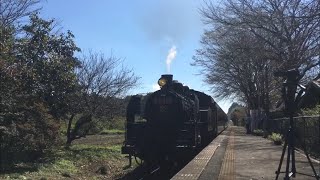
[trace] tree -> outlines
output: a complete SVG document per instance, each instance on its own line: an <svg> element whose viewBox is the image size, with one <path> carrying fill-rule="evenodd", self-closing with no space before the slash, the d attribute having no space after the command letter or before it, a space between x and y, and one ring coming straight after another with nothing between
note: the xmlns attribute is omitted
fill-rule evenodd
<svg viewBox="0 0 320 180"><path fill-rule="evenodd" d="M320 48L319 44L320 38L320 2L317 0L309 0L305 1L295 0L279 0L275 1L265 0L260 1L248 0L227 0L223 8L215 7L213 5L208 3L208 7L202 10L202 13L205 18L207 23L216 24L220 24L226 26L244 27L254 35L268 45L266 50L270 53L268 58L277 62L278 69L286 70L294 68L299 68L301 71L301 75L300 79L309 71L319 65L320 61L319 56Z"/></svg>
<svg viewBox="0 0 320 180"><path fill-rule="evenodd" d="M13 49L13 41L14 37L18 32L21 27L19 23L19 20L25 17L27 17L34 13L38 12L39 8L34 7L37 6L40 1L41 0L1 0L0 3L0 48L2 56L3 59L6 54L8 59L8 54L13 53L8 51Z"/></svg>
<svg viewBox="0 0 320 180"><path fill-rule="evenodd" d="M1 159L8 161L17 161L15 158L28 157L33 157L32 154L38 154L53 146L58 139L57 136L60 125L59 119L65 115L68 104L67 98L69 94L75 90L76 81L76 77L74 72L75 68L79 63L73 55L75 51L79 50L73 42L73 35L69 32L66 34L60 34L52 33L53 27L53 21L47 21L40 18L36 15L32 15L29 23L22 27L18 37L14 35L15 28L10 28L2 42L3 48L0 49L0 80L1 84L0 93L0 124L1 146ZM27 156L22 153L27 153Z"/></svg>
<svg viewBox="0 0 320 180"><path fill-rule="evenodd" d="M11 26L15 23L20 19L24 17L30 16L32 14L38 11L40 8L35 6L39 5L40 0L1 0L0 3L0 27L7 27Z"/></svg>
<svg viewBox="0 0 320 180"><path fill-rule="evenodd" d="M77 94L74 94L73 101L76 105L72 107L70 117L68 122L67 135L67 146L69 146L74 139L84 137L89 130L93 121L93 119L98 120L102 117L110 117L119 107L119 98L123 97L127 91L136 86L139 78L135 76L131 70L123 66L122 60L113 56L107 57L102 54L89 52L89 55L83 57L81 61L81 68L77 69L78 86L79 90ZM75 123L74 127L72 128L74 117L78 114L82 115ZM80 128L86 128L84 130Z"/></svg>
<svg viewBox="0 0 320 180"><path fill-rule="evenodd" d="M214 94L216 97L223 98L232 96L246 103L250 109L255 109L264 106L266 102L262 98L269 95L270 90L267 82L270 81L270 66L269 61L264 58L265 53L264 48L266 44L254 37L251 33L246 31L242 28L235 27L222 27L215 30L207 30L203 36L201 41L203 49L197 49L197 53L194 57L194 65L200 66L204 69L205 75L205 80L208 84L212 85Z"/></svg>
<svg viewBox="0 0 320 180"><path fill-rule="evenodd" d="M249 109L253 120L251 126L254 129L258 123L258 119L264 119L264 112L268 117L271 104L280 99L280 90L281 82L278 80L274 80L273 72L277 70L286 71L293 68L299 69L301 73L298 79L303 81L307 77L314 76L319 73L320 59L320 1L316 0L309 0L305 1L295 0L275 0L277 1L265 0L258 1L252 0L225 0L221 6L216 6L209 2L207 2L205 7L201 11L204 21L209 27L205 32L201 40L202 48L197 51L194 60L194 64L203 68L207 83L212 85L216 95L222 98L232 96L246 103Z"/></svg>
<svg viewBox="0 0 320 180"><path fill-rule="evenodd" d="M234 96L244 100L251 109L262 108L268 110L270 106L270 101L274 98L271 94L279 94L279 92L273 93L274 89L276 89L280 84L272 80L272 73L275 69L286 70L294 68L298 68L301 72L300 79L315 69L319 69L320 61L319 57L320 49L319 43L320 37L320 14L319 1L315 0L304 1L294 0L279 0L275 1L263 0L259 1L249 0L226 0L222 6L216 6L211 3L207 2L206 7L201 10L205 24L210 25L210 29L205 32L201 42L203 47L197 51L194 64L203 67L205 74L207 83L211 84L222 97Z"/></svg>
<svg viewBox="0 0 320 180"><path fill-rule="evenodd" d="M235 110L231 113L231 117L230 117L231 119L234 123L234 125L239 126L244 126L245 124L244 120L246 117L246 113L244 108L236 108L238 109L233 109Z"/></svg>
<svg viewBox="0 0 320 180"><path fill-rule="evenodd" d="M237 103L231 103L233 104L229 107L227 115L228 115L229 119L231 119L233 121L234 125L238 126L242 126L245 125L244 119L246 118L246 108L241 105L240 105Z"/></svg>
<svg viewBox="0 0 320 180"><path fill-rule="evenodd" d="M50 112L54 117L59 118L65 115L68 103L67 96L75 90L76 83L75 68L81 64L75 56L74 58L74 52L81 50L74 44L73 35L69 30L66 34L57 34L53 33L54 24L53 20L48 21L41 19L36 15L30 16L31 24L23 27L24 38L18 39L16 46L18 53L15 62L22 71L21 79L24 83L24 91L28 92L31 95L37 96L43 100L49 108Z"/></svg>

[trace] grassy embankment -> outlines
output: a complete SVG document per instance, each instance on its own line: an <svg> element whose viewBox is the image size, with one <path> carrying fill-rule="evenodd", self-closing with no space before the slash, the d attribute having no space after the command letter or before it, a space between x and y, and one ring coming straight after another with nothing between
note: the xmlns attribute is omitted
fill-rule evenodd
<svg viewBox="0 0 320 180"><path fill-rule="evenodd" d="M42 158L36 162L23 163L17 164L15 168L10 171L0 175L0 179L62 179L114 179L121 176L134 168L127 167L129 161L125 156L121 154L121 146L124 139L123 131L123 126L113 129L108 129L112 126L116 126L114 122L112 125L106 126L98 135L90 135L85 138L75 140L73 144L69 149L65 149L63 145L49 152ZM116 122L119 124L123 124L123 119L122 122ZM135 163L133 167L137 166Z"/></svg>

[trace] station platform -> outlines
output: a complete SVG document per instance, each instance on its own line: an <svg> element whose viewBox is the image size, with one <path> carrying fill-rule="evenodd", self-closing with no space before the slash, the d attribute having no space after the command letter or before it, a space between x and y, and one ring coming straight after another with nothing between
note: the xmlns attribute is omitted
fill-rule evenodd
<svg viewBox="0 0 320 180"><path fill-rule="evenodd" d="M245 133L245 128L241 127L231 126L216 138L191 161L171 179L176 180L193 180L197 179L202 180L213 180L217 179L222 180L233 180L237 179L242 180L271 180L276 178L275 172L278 168L283 147L275 145L271 141L260 136L255 136ZM309 164L307 159L303 153L296 151L296 171L298 172L295 177L290 179L301 180L317 179L312 177L313 173L312 169ZM320 173L320 162L314 159L312 159L314 167L318 174ZM287 151L282 164L281 172L285 172L286 164ZM278 179L281 180L285 177L285 173L281 173ZM306 176L299 173L307 174Z"/></svg>

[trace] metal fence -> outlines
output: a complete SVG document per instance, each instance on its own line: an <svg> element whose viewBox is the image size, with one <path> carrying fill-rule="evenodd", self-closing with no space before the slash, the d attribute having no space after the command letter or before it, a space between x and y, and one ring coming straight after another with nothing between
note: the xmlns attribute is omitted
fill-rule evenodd
<svg viewBox="0 0 320 180"><path fill-rule="evenodd" d="M294 128L296 140L296 147L300 148L305 147L306 147L307 151L318 158L320 158L320 116L302 116L298 117L294 117ZM267 124L268 128L267 128L270 133L273 132L282 134L285 138L289 125L289 118L280 118L278 119L270 119Z"/></svg>

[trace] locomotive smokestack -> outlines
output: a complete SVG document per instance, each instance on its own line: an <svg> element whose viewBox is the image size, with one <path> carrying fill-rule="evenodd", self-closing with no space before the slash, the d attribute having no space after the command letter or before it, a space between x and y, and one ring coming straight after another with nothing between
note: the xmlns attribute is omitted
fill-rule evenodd
<svg viewBox="0 0 320 180"><path fill-rule="evenodd" d="M158 85L162 88L166 88L171 86L173 79L173 75L169 74L163 74L165 75L161 75L161 77L158 81Z"/></svg>
<svg viewBox="0 0 320 180"><path fill-rule="evenodd" d="M161 79L164 78L162 79L166 79L167 83L170 84L172 83L173 79L173 75L171 74L163 74L162 76L161 74Z"/></svg>

